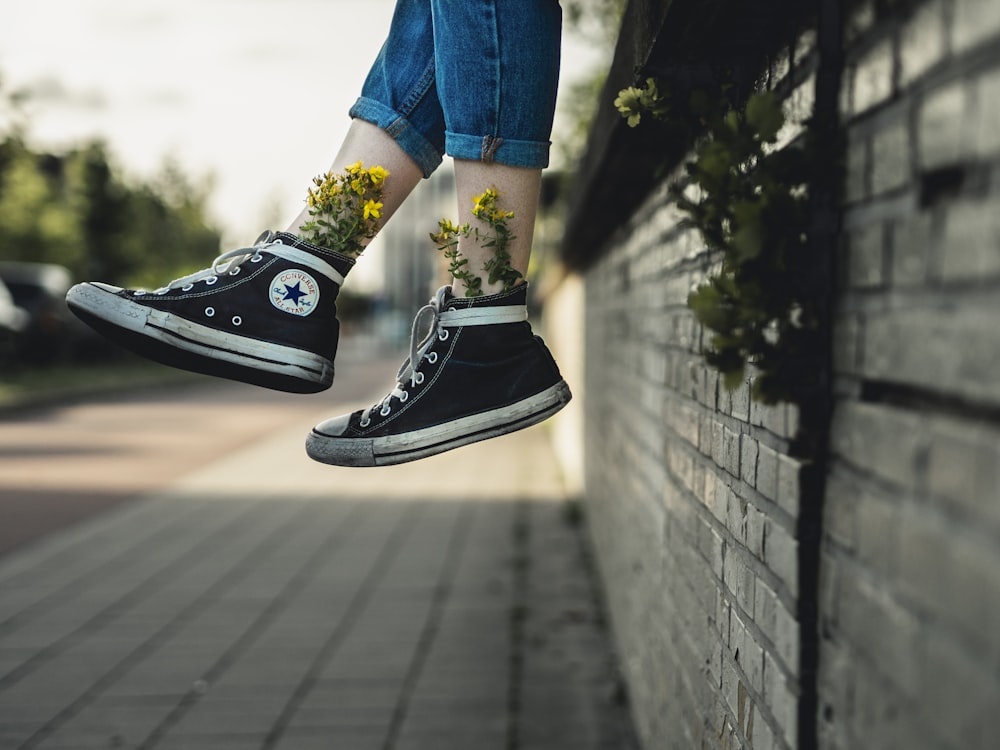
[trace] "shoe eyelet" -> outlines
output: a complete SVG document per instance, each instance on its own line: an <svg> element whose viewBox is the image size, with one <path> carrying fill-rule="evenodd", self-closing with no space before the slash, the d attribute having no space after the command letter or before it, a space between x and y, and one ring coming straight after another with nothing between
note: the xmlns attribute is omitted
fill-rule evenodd
<svg viewBox="0 0 1000 750"><path fill-rule="evenodd" d="M241 266L236 266L235 268L230 271L228 275L231 276L235 276L239 274L241 270Z"/></svg>
<svg viewBox="0 0 1000 750"><path fill-rule="evenodd" d="M157 296L163 296L169 293L170 289L165 287L155 291L154 294Z"/></svg>
<svg viewBox="0 0 1000 750"><path fill-rule="evenodd" d="M218 282L219 279L218 276L212 276L204 280L206 284L206 285L210 286L213 285Z"/></svg>
<svg viewBox="0 0 1000 750"><path fill-rule="evenodd" d="M191 290L195 287L194 286L193 284L188 284L184 286L183 286L181 292L186 292Z"/></svg>
<svg viewBox="0 0 1000 750"><path fill-rule="evenodd" d="M133 291L133 296L137 296L135 297L142 296L148 294L147 290L139 289Z"/></svg>
<svg viewBox="0 0 1000 750"><path fill-rule="evenodd" d="M359 421L359 427L363 428L367 428L371 424L371 420L369 419L363 419Z"/></svg>
<svg viewBox="0 0 1000 750"><path fill-rule="evenodd" d="M381 408L379 412L380 416L385 417L390 415L391 409L388 404Z"/></svg>
<svg viewBox="0 0 1000 750"><path fill-rule="evenodd" d="M408 400L409 396L409 392L404 390L399 398L400 403L406 403Z"/></svg>
<svg viewBox="0 0 1000 750"><path fill-rule="evenodd" d="M209 307L205 308L204 314L208 317L213 317L215 314L215 309L212 307Z"/></svg>
<svg viewBox="0 0 1000 750"><path fill-rule="evenodd" d="M437 352L431 351L425 356L430 364L435 364L438 360L438 356Z"/></svg>
<svg viewBox="0 0 1000 750"><path fill-rule="evenodd" d="M250 262L255 263L259 263L262 259L263 261L263 256L259 253L257 253L250 258Z"/></svg>
<svg viewBox="0 0 1000 750"><path fill-rule="evenodd" d="M413 378L415 383L419 385L423 383L425 378L423 373L419 371L415 373Z"/></svg>
<svg viewBox="0 0 1000 750"><path fill-rule="evenodd" d="M242 323L242 317L237 315L232 318L232 324L235 326L240 326Z"/></svg>
<svg viewBox="0 0 1000 750"><path fill-rule="evenodd" d="M438 337L440 341L445 341L449 338L450 334L447 329L442 328L438 333Z"/></svg>

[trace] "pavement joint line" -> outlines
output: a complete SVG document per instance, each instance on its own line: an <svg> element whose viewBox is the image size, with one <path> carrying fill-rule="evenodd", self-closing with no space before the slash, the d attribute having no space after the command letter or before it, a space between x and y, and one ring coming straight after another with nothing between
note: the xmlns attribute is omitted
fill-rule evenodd
<svg viewBox="0 0 1000 750"><path fill-rule="evenodd" d="M211 533L192 546L184 553L177 555L137 583L126 593L93 615L70 632L65 634L40 650L24 663L0 678L0 694L65 649L66 645L85 633L91 632L114 617L122 610L149 597L157 589L156 585L176 570L195 565L198 561L191 554L214 543L217 537L224 536L229 529L224 527ZM255 515L253 511L264 502L260 501L250 507L246 508L233 519L236 525L251 522Z"/></svg>
<svg viewBox="0 0 1000 750"><path fill-rule="evenodd" d="M30 750L72 718L108 685L112 684L131 664L155 651L155 645L194 614L201 605L215 597L219 591L232 584L234 579L246 574L247 570L242 564L249 558L257 557L260 549L266 547L274 534L282 533L295 523L295 517L308 510L307 505L274 530L247 554L235 562L226 573L200 594L178 614L134 648L99 678L76 699L33 733L21 746L21 750ZM198 562L192 562L187 555L181 555L151 577L162 578L179 562L185 562L189 568ZM227 530L223 528L202 541L195 548L206 546ZM238 517L237 521L243 520L264 501L255 503ZM88 624L103 618L103 611L90 620ZM112 608L131 596L137 589L133 589ZM64 642L72 638L76 631L58 641Z"/></svg>
<svg viewBox="0 0 1000 750"><path fill-rule="evenodd" d="M295 574L278 595L274 597L265 609L202 675L200 679L209 685L213 684L239 656L284 609L287 603L306 586L315 574L317 565L325 558L335 556L343 549L335 543L351 531L359 521L357 517L368 506L360 501L355 501L350 509L312 555L300 565ZM192 708L197 704L203 695L203 691L192 688L179 700L177 704L137 747L136 750L151 748Z"/></svg>
<svg viewBox="0 0 1000 750"><path fill-rule="evenodd" d="M188 518L182 517L150 530L149 536L139 539L113 556L105 559L95 566L60 586L51 590L40 598L0 622L0 637L17 627L20 620L44 613L52 606L46 607L49 600L57 599L61 603L67 601L65 592L78 590L81 584L101 574L107 570L119 564L122 559L127 559L139 549L147 546L161 537L168 536L186 523ZM9 584L4 581L0 586L0 591ZM22 572L27 576L32 570ZM197 515L193 509L189 515ZM75 546L67 549L75 551ZM203 514L203 509L199 509Z"/></svg>
<svg viewBox="0 0 1000 750"><path fill-rule="evenodd" d="M335 654L370 602L378 584L387 573L407 538L414 529L416 522L426 509L426 504L422 502L408 506L399 517L372 566L353 594L343 616L319 650L316 657L295 689L264 739L260 750L272 750L279 741L304 699L316 682L318 676Z"/></svg>
<svg viewBox="0 0 1000 750"><path fill-rule="evenodd" d="M510 604L509 627L511 645L510 660L510 673L507 698L508 724L507 750L517 750L520 742L521 684L524 674L525 640L525 619L527 606L527 587L530 576L530 545L531 521L527 501L519 500L516 504L511 530L514 565L512 587L512 599Z"/></svg>
<svg viewBox="0 0 1000 750"><path fill-rule="evenodd" d="M410 665L404 678L399 700L393 712L382 750L394 750L404 723L408 714L411 700L439 629L444 607L449 598L456 571L463 555L478 505L473 503L464 503L451 531L445 560L432 597L431 607L423 626Z"/></svg>

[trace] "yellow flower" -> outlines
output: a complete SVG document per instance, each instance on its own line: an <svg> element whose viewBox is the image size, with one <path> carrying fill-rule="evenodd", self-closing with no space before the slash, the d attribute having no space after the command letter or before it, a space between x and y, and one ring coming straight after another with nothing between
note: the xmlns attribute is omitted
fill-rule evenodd
<svg viewBox="0 0 1000 750"><path fill-rule="evenodd" d="M351 175L356 175L362 170L363 166L362 161L359 161L352 165L345 167L346 172Z"/></svg>
<svg viewBox="0 0 1000 750"><path fill-rule="evenodd" d="M373 199L369 199L363 206L363 211L364 219L367 220L371 217L377 219L381 217L381 210L383 207L383 203L374 201Z"/></svg>
<svg viewBox="0 0 1000 750"><path fill-rule="evenodd" d="M368 171L373 183L377 185L381 184L390 173L387 170L380 166L373 166Z"/></svg>
<svg viewBox="0 0 1000 750"><path fill-rule="evenodd" d="M499 192L494 188L489 188L482 194L474 198L474 205L472 211L473 215L477 217L482 217L484 213L489 216L497 198Z"/></svg>

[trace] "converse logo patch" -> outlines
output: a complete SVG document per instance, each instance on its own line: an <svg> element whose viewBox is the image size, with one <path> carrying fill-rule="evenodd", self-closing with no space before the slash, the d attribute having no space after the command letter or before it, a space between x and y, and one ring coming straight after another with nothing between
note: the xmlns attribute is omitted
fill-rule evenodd
<svg viewBox="0 0 1000 750"><path fill-rule="evenodd" d="M319 300L319 287L314 277L300 269L288 269L277 274L272 281L270 287L270 301L278 309L293 315L306 316L313 312Z"/></svg>

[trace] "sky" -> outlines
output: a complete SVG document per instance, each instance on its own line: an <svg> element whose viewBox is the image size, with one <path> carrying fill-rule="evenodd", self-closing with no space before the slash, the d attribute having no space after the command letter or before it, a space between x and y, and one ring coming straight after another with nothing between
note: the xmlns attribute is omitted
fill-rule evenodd
<svg viewBox="0 0 1000 750"><path fill-rule="evenodd" d="M176 160L193 179L211 176L215 185L210 204L212 218L223 228L226 243L250 244L263 228L283 228L299 211L312 177L328 169L350 121L347 115L389 26L393 0L47 0L43 3L11 0L0 14L0 80L8 91L30 86L37 94L26 107L29 140L34 146L59 150L92 138L104 139L117 165L130 177L148 177L158 172L165 159ZM564 40L562 86L602 64L601 56L588 41L567 35Z"/></svg>

